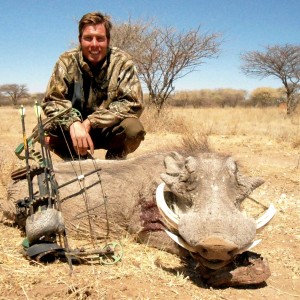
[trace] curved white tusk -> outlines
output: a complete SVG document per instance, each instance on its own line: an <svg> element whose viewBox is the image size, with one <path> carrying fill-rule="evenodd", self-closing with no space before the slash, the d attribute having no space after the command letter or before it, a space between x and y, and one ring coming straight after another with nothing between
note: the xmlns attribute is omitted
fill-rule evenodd
<svg viewBox="0 0 300 300"><path fill-rule="evenodd" d="M256 220L256 230L258 230L267 225L274 216L276 214L276 210L273 204L270 204L270 205L267 211L260 217Z"/></svg>
<svg viewBox="0 0 300 300"><path fill-rule="evenodd" d="M172 228L177 230L178 228L178 224L179 222L178 217L168 206L165 201L164 195L164 191L165 183L162 183L157 187L156 192L156 200L157 206L160 212L167 224L165 225L169 225Z"/></svg>
<svg viewBox="0 0 300 300"><path fill-rule="evenodd" d="M179 245L189 251L197 253L195 252L197 252L193 247L186 243L183 239L171 232L165 229L165 231L170 238Z"/></svg>
<svg viewBox="0 0 300 300"><path fill-rule="evenodd" d="M259 244L262 240L263 239L258 239L260 240L256 240L248 244L244 247L240 249L235 253L233 254L235 255L240 254L253 248Z"/></svg>

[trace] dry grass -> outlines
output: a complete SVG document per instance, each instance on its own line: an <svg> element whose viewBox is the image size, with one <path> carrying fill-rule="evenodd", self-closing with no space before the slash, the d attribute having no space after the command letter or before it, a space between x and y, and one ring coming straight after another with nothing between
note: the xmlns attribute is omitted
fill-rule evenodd
<svg viewBox="0 0 300 300"><path fill-rule="evenodd" d="M58 263L47 265L29 263L19 252L22 239L17 229L0 224L0 299L191 299L195 300L206 299L300 299L299 251L300 233L299 226L300 190L299 186L300 170L299 162L300 156L299 115L288 119L283 111L273 108L264 109L252 108L219 109L213 108L205 109L168 109L157 119L154 111L146 110L142 118L148 133L142 145L132 156L159 149L164 146L179 144L184 137L193 148L195 141L201 140L209 148L231 154L241 162L243 171L254 176L262 176L267 182L254 193L253 197L264 205L273 202L278 209L278 213L275 219L260 236L264 240L256 250L269 260L272 275L264 287L244 289L207 289L196 276L190 278L185 271L183 263L173 255L134 243L131 236L124 236L121 241L124 248L124 257L122 262L112 266L86 265L74 266L74 275L69 277L68 264ZM0 180L0 203L6 198L5 189L8 182L10 172L22 163L16 157L13 152L15 148L22 140L21 125L18 110L10 108L0 108L1 117L0 122L1 133ZM27 108L26 124L28 134L36 124L33 109ZM245 205L254 216L261 211L261 206L249 201ZM100 150L96 156L102 155ZM195 134L196 140L190 134Z"/></svg>
<svg viewBox="0 0 300 300"><path fill-rule="evenodd" d="M267 135L280 142L282 141L294 145L296 141L299 141L300 119L300 114L297 114L290 118L286 116L285 112L275 108L226 108L222 109L218 108L214 108L196 109L188 108L186 109L173 109L172 112L174 116L173 122L175 123L171 130L176 132L179 126L178 125L184 120L185 127L190 129L190 131L196 132L200 131L208 135L256 135L263 136Z"/></svg>

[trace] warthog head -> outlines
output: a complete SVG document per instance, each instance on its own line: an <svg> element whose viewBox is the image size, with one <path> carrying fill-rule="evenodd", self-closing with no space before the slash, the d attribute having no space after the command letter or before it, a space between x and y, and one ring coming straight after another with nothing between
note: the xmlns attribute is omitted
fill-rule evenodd
<svg viewBox="0 0 300 300"><path fill-rule="evenodd" d="M241 212L240 207L241 203L252 191L263 183L262 179L249 178L240 174L236 163L232 157L224 157L220 160L220 155L213 154L201 155L201 157L184 157L175 152L165 158L166 173L160 175L164 182L157 188L156 195L157 204L167 229L166 233L181 246L189 250L194 258L205 267L212 269L219 269L231 262L237 255L255 246L260 241L254 241L257 230L265 225L274 216L275 210L272 205L267 213L257 221Z"/></svg>

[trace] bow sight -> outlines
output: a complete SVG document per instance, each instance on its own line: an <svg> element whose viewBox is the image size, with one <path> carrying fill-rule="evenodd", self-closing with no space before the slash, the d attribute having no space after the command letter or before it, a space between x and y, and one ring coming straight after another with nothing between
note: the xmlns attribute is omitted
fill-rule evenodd
<svg viewBox="0 0 300 300"><path fill-rule="evenodd" d="M89 175L100 170L96 168L87 174L82 174L78 176L73 180L61 186L59 186L55 178L51 156L48 146L45 142L44 138L47 132L54 128L61 128L61 125L66 119L73 109L65 109L59 112L53 117L42 120L41 115L41 106L36 102L34 108L38 123L29 137L26 136L25 119L25 109L22 105L20 110L23 138L23 142L16 148L15 153L18 157L26 162L26 166L17 170L12 172L11 176L13 180L27 180L28 186L28 195L22 199L18 200L16 204L18 219L22 219L23 223L19 225L26 235L25 239L22 243L26 257L41 262L50 262L58 258L69 263L71 273L72 271L72 263L95 262L95 259L103 264L110 264L118 262L122 257L122 249L120 250L120 245L116 243L107 244L103 249L86 250L82 248L80 249L70 250L68 242L65 223L63 217L59 195L59 189L72 182L82 180ZM35 151L36 141L40 146L40 151ZM116 253L118 250L121 254Z"/></svg>

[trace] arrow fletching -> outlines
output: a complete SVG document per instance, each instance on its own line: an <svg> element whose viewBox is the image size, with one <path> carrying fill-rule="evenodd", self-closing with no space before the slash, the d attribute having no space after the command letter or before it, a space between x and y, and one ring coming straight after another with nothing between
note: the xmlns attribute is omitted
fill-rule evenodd
<svg viewBox="0 0 300 300"><path fill-rule="evenodd" d="M22 104L19 110L20 114L22 117L25 116L25 108Z"/></svg>
<svg viewBox="0 0 300 300"><path fill-rule="evenodd" d="M41 106L36 102L35 101L34 109L36 116L39 117L41 116Z"/></svg>

